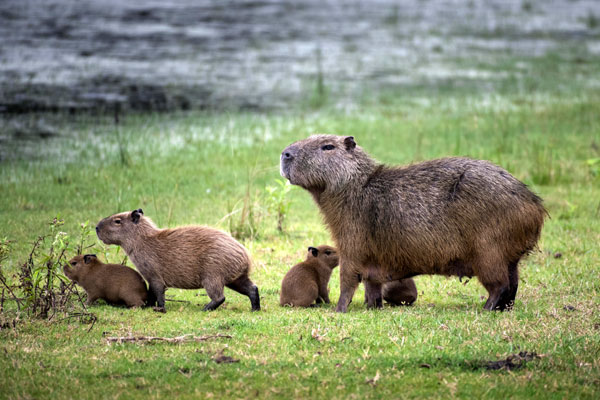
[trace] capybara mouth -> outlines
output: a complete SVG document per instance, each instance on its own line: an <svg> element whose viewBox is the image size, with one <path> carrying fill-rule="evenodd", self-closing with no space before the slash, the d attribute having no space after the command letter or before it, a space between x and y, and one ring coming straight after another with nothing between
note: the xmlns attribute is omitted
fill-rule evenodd
<svg viewBox="0 0 600 400"><path fill-rule="evenodd" d="M98 238L105 244L111 244L109 243L103 238L101 234L101 230L97 227L96 228L96 233Z"/></svg>
<svg viewBox="0 0 600 400"><path fill-rule="evenodd" d="M280 158L280 172L281 176L289 180L293 184L292 180L291 171L290 171L292 163L296 157L298 152L294 145L290 145L282 151Z"/></svg>
<svg viewBox="0 0 600 400"><path fill-rule="evenodd" d="M282 157L280 164L280 175L284 178L290 181L290 183L293 183L291 178L289 162L286 162Z"/></svg>

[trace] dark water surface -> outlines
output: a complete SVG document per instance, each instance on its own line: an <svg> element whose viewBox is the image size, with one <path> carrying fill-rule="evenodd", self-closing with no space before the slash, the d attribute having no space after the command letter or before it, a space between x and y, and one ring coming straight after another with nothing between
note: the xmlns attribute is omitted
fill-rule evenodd
<svg viewBox="0 0 600 400"><path fill-rule="evenodd" d="M577 46L593 56L600 53L598 23L600 4L597 0L447 1L408 0L346 1L305 0L287 1L211 1L185 0L176 1L66 0L1 0L0 8L0 112L26 112L40 110L74 110L120 106L132 110L213 109L279 109L309 102L328 96L341 106L353 103L366 92L460 82L493 89L495 84L508 76L499 61L507 59L532 59L568 47ZM526 70L527 62L513 65Z"/></svg>

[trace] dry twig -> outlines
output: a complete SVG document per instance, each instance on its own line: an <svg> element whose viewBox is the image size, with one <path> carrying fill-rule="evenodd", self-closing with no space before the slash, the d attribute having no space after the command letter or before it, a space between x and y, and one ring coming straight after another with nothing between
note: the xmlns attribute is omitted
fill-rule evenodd
<svg viewBox="0 0 600 400"><path fill-rule="evenodd" d="M204 341L217 338L232 338L232 336L220 334L203 336L194 336L191 334L187 334L171 338L167 337L141 336L110 337L106 338L107 343L142 343L146 343L160 341L171 343L181 343L191 341L197 342Z"/></svg>

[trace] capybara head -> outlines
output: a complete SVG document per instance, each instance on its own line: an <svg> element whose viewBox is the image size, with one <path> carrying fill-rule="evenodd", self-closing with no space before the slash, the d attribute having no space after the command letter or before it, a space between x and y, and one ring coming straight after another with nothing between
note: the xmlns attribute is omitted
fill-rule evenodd
<svg viewBox="0 0 600 400"><path fill-rule="evenodd" d="M64 265L63 270L66 276L73 281L78 282L83 276L87 274L88 269L93 265L99 262L95 254L88 254L84 255L78 255L72 258L68 263L69 264Z"/></svg>
<svg viewBox="0 0 600 400"><path fill-rule="evenodd" d="M118 213L103 219L96 225L96 232L99 239L106 244L111 244L122 245L125 240L136 237L142 224L142 221L147 223L149 220L143 217L143 213L142 208L128 212Z"/></svg>
<svg viewBox="0 0 600 400"><path fill-rule="evenodd" d="M333 191L344 186L344 184L372 169L374 163L366 153L358 146L352 136L314 135L306 139L293 143L283 150L280 161L280 172L283 177L289 180L292 184L300 186L312 192L320 193L329 190Z"/></svg>
<svg viewBox="0 0 600 400"><path fill-rule="evenodd" d="M308 247L307 261L312 258L316 258L320 260L324 264L332 269L338 266L339 262L339 258L337 252L337 250L333 247L325 245L315 247Z"/></svg>

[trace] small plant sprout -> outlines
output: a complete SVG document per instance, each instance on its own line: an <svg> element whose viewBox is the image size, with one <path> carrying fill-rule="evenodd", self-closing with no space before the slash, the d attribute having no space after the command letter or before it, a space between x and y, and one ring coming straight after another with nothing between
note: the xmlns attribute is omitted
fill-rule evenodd
<svg viewBox="0 0 600 400"><path fill-rule="evenodd" d="M290 205L291 203L288 197L288 193L295 188L287 180L280 178L275 180L275 185L266 186L268 208L270 212L274 213L277 219L277 230L280 232L284 232L284 225L285 219L289 211Z"/></svg>

